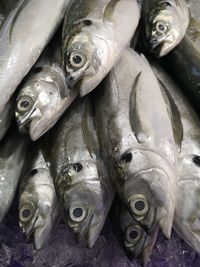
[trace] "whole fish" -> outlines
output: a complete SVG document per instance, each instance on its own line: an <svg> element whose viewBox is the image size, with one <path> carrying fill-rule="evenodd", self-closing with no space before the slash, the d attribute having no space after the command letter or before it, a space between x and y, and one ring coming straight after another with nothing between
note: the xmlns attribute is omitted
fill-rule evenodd
<svg viewBox="0 0 200 267"><path fill-rule="evenodd" d="M57 126L52 137L51 163L51 167L54 179L54 183L64 218L66 223L75 235L78 241L82 240L86 241L89 248L93 246L99 235L103 226L114 197L113 187L105 169L103 161L100 156L96 134L94 128L93 118L91 114L91 106L88 97L75 101L60 121Z"/></svg>
<svg viewBox="0 0 200 267"><path fill-rule="evenodd" d="M44 158L44 155L40 144L34 145L33 144L31 148L31 153L26 161L25 168L22 178L20 182L19 207L19 222L20 226L28 239L33 238L35 249L41 249L44 245L48 239L53 227L59 219L59 208L55 190L52 178L50 174L50 171Z"/></svg>
<svg viewBox="0 0 200 267"><path fill-rule="evenodd" d="M183 0L143 0L142 15L144 23L145 32L147 45L150 49L156 56L161 57L165 55L170 52L173 48L179 44L183 38L186 32L189 22L189 15L187 3Z"/></svg>
<svg viewBox="0 0 200 267"><path fill-rule="evenodd" d="M158 82L145 58L139 55L131 49L127 49L121 58L102 84L99 95L95 99L95 106L96 126L103 156L107 164L107 168L111 171L114 183L121 199L127 205L132 216L136 220L142 225L146 227L147 232L151 232L158 223L164 233L169 239L171 231L175 206L176 184L176 173L177 153L173 133L172 126Z"/></svg>
<svg viewBox="0 0 200 267"><path fill-rule="evenodd" d="M77 90L68 90L67 85L66 87L64 72L61 66L61 53L58 40L60 40L57 34L48 47L44 52L35 66L27 77L23 85L21 86L19 94L17 98L16 110L15 114L18 126L21 133L28 133L33 141L38 139L40 137L54 125L63 113L69 106L78 94ZM62 96L67 93L68 95Z"/></svg>
<svg viewBox="0 0 200 267"><path fill-rule="evenodd" d="M10 207L14 197L18 184L18 183L23 166L25 159L28 142L23 138L13 129L11 129L0 144L0 222L2 221L7 212Z"/></svg>
<svg viewBox="0 0 200 267"><path fill-rule="evenodd" d="M162 68L158 66L154 66L154 70L161 83L162 86L165 93L171 115L174 125L176 140L179 149L178 166L178 180L177 187L176 206L174 218L174 227L178 234L199 253L200 251L200 222L199 218L200 210L200 200L199 196L200 188L200 125L199 118L177 85Z"/></svg>
<svg viewBox="0 0 200 267"><path fill-rule="evenodd" d="M181 88L185 93L195 107L198 112L200 112L200 93L199 95L200 89L200 19L199 0L193 0L189 2L190 18L190 22L185 36L181 43L169 54L167 64L170 68L169 69L177 82L181 84Z"/></svg>
<svg viewBox="0 0 200 267"><path fill-rule="evenodd" d="M140 18L140 4L135 0L101 0L78 0L76 1L72 1L66 13L63 30L62 52L63 62L63 67L66 72L67 85L71 88L78 88L80 96L84 96L94 89L104 78L118 60L123 50L129 43L134 34Z"/></svg>
<svg viewBox="0 0 200 267"><path fill-rule="evenodd" d="M149 257L155 244L157 238L158 232L158 228L157 226L151 234L152 235L148 235L144 229L138 222L133 219L126 207L122 204L120 208L120 222L121 230L123 234L124 245L126 250L131 257L141 257L144 266L148 261Z"/></svg>
<svg viewBox="0 0 200 267"><path fill-rule="evenodd" d="M0 113L1 113L9 99L16 89L24 77L26 75L37 60L45 46L47 44L57 28L63 17L70 0L42 0L19 0L16 6L9 14L6 18L0 31L0 92L1 96L0 101Z"/></svg>

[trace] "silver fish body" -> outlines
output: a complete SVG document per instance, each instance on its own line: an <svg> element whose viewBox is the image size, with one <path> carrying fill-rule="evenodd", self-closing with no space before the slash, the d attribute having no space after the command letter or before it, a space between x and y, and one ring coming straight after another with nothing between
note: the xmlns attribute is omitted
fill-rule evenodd
<svg viewBox="0 0 200 267"><path fill-rule="evenodd" d="M24 77L29 71L40 55L45 46L52 36L62 19L65 11L70 0L59 0L61 1L53 0L50 1L46 0L41 1L39 0L20 0L15 7L6 18L0 31L0 91L1 95L0 104L0 111L1 113L11 96Z"/></svg>
<svg viewBox="0 0 200 267"><path fill-rule="evenodd" d="M130 49L127 49L114 68L106 78L96 99L95 106L96 126L103 156L112 174L113 180L120 197L127 206L133 217L151 232L155 225L159 224L164 234L169 238L171 231L175 206L176 184L176 166L177 158L176 147L173 135L172 126L159 85L146 59Z"/></svg>
<svg viewBox="0 0 200 267"><path fill-rule="evenodd" d="M185 0L144 0L142 10L145 30L146 40L147 44L152 52L153 52L159 57L163 56L170 52L173 48L179 44L183 38L186 32L189 22L189 13L187 4Z"/></svg>
<svg viewBox="0 0 200 267"><path fill-rule="evenodd" d="M29 159L26 161L25 170L21 179L20 184L19 207L19 222L20 226L28 239L33 238L34 245L36 249L41 249L46 243L50 235L53 228L58 221L59 217L59 208L55 190L52 177L51 176L49 168L44 158L44 153L41 148L41 143L35 147L37 148L32 147L31 151L31 155L29 155Z"/></svg>
<svg viewBox="0 0 200 267"><path fill-rule="evenodd" d="M198 252L200 252L200 222L199 218L200 210L200 201L199 197L200 187L200 127L199 118L188 101L183 94L177 85L162 68L158 66L154 66L154 70L161 83L161 85L167 93L169 109L171 113L171 116L174 121L176 139L179 150L178 161L178 178L177 189L176 206L174 218L174 228L180 236Z"/></svg>
<svg viewBox="0 0 200 267"><path fill-rule="evenodd" d="M84 96L94 89L104 78L118 60L124 48L129 45L130 41L133 36L139 21L140 15L140 4L135 0L121 0L117 1L113 0L104 0L100 1L96 0L80 0L76 1L72 1L66 13L63 31L62 54L63 60L63 67L66 72L66 80L70 88L78 88L80 96Z"/></svg>
<svg viewBox="0 0 200 267"><path fill-rule="evenodd" d="M8 102L5 107L3 111L0 114L0 141L3 138L7 131L11 123L12 119L14 116L14 102L15 100L13 96ZM0 24L1 26L5 18L5 16L2 12L0 15Z"/></svg>
<svg viewBox="0 0 200 267"><path fill-rule="evenodd" d="M89 248L93 246L101 231L114 197L113 187L105 169L103 161L100 157L96 135L94 130L93 119L91 115L90 105L87 97L74 102L63 117L59 122L52 137L51 165L55 186L65 222L76 237L77 241L82 240L86 241Z"/></svg>
<svg viewBox="0 0 200 267"><path fill-rule="evenodd" d="M25 141L15 130L11 129L11 130L0 143L0 221L2 221L7 212L10 207L14 197L18 184L20 176L23 166L25 159L28 144L26 139Z"/></svg>
<svg viewBox="0 0 200 267"><path fill-rule="evenodd" d="M168 65L170 66L170 70L175 79L178 81L181 86L181 88L185 93L192 103L197 111L200 112L200 96L199 92L200 82L200 70L199 72L200 66L200 19L199 0L192 0L194 1L189 0L190 22L184 38L180 44L169 54L168 59ZM184 60L182 59L184 55Z"/></svg>

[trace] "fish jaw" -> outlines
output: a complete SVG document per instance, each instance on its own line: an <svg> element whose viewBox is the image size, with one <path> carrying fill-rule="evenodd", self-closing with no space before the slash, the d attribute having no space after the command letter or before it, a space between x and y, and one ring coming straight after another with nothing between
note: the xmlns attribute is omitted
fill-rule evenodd
<svg viewBox="0 0 200 267"><path fill-rule="evenodd" d="M182 38L182 37L179 32L174 29L174 30L170 32L170 34L158 42L156 43L154 43L154 38L152 37L149 42L150 44L150 48L151 52L155 54L158 58L166 55L172 50L181 42Z"/></svg>
<svg viewBox="0 0 200 267"><path fill-rule="evenodd" d="M45 220L40 216L39 216L36 221L34 225L33 239L34 245L36 250L40 250L43 247L51 232L52 227L51 223L50 218L45 218Z"/></svg>
<svg viewBox="0 0 200 267"><path fill-rule="evenodd" d="M100 233L104 225L104 223L105 219L103 215L99 218L98 217L94 215L91 220L90 227L89 225L89 230L87 236L87 244L88 248L92 248L94 245L99 236Z"/></svg>
<svg viewBox="0 0 200 267"><path fill-rule="evenodd" d="M156 225L153 231L149 234L145 243L144 248L141 259L144 267L147 263L154 247L157 240L157 238L159 230L159 226L157 225Z"/></svg>

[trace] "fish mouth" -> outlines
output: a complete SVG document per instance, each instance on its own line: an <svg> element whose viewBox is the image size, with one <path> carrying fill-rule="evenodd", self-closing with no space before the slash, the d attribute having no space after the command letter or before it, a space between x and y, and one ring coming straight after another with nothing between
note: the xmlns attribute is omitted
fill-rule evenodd
<svg viewBox="0 0 200 267"><path fill-rule="evenodd" d="M19 118L18 117L17 122L20 132L23 133L28 133L33 119L34 119L35 113L37 113L37 109L35 107L31 112L22 118L21 119ZM40 114L41 116L41 113Z"/></svg>
<svg viewBox="0 0 200 267"><path fill-rule="evenodd" d="M43 233L45 229L45 224L46 224L44 220L41 216L36 216L33 222L28 225L28 227L22 227L24 233L25 233L27 240L33 240L34 244L36 250L38 250L42 248L46 240L45 236Z"/></svg>
<svg viewBox="0 0 200 267"><path fill-rule="evenodd" d="M158 57L162 57L164 54L163 50L164 44L164 42L162 42L158 44L152 44L151 47L151 51L154 55Z"/></svg>
<svg viewBox="0 0 200 267"><path fill-rule="evenodd" d="M159 230L159 225L157 224L152 232L152 233L149 234L145 243L141 258L142 264L144 266L146 265L148 261L154 247L157 240L157 238Z"/></svg>
<svg viewBox="0 0 200 267"><path fill-rule="evenodd" d="M95 214L91 214L85 221L79 224L71 223L68 222L68 225L74 234L77 241L77 242L84 241L88 244L87 245L88 248L92 248L94 245L103 227L103 223L100 223L104 221L105 220L98 220L96 215Z"/></svg>

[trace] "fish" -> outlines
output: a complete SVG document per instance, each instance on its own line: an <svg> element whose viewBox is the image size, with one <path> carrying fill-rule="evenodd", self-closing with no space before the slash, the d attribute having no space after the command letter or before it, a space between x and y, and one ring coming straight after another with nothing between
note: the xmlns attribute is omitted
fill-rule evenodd
<svg viewBox="0 0 200 267"><path fill-rule="evenodd" d="M83 241L90 249L94 245L102 229L112 203L114 196L114 190L111 180L106 171L103 160L99 152L99 147L95 131L90 100L86 97L76 99L55 127L52 134L50 143L51 151L50 156L51 170L63 218L78 242Z"/></svg>
<svg viewBox="0 0 200 267"><path fill-rule="evenodd" d="M32 145L30 149L31 152L26 162L20 182L19 199L19 224L26 236L28 240L33 239L35 249L39 250L44 247L54 227L58 222L60 218L59 206L52 178L50 172L48 164L45 159L43 148L41 142Z"/></svg>
<svg viewBox="0 0 200 267"><path fill-rule="evenodd" d="M133 218L141 224L149 234L157 223L166 237L170 238L175 206L176 187L177 175L177 151L173 133L171 120L167 110L165 102L157 80L144 56L138 54L129 48L124 51L123 55L101 85L101 87L96 94L94 101L96 128L102 154L115 186L117 192L122 200L128 208Z"/></svg>
<svg viewBox="0 0 200 267"><path fill-rule="evenodd" d="M29 73L24 82L20 87L20 90L16 102L15 116L20 133L29 134L30 138L34 141L38 139L51 128L52 128L64 112L69 106L78 94L78 90L69 90L66 85L65 80L65 75L61 65L61 53L58 40L60 40L60 35L56 34L52 41L41 56L39 60Z"/></svg>
<svg viewBox="0 0 200 267"><path fill-rule="evenodd" d="M7 213L11 205L15 195L23 166L25 160L26 154L28 147L28 140L21 137L17 131L13 128L11 128L4 138L0 144L0 223L3 219Z"/></svg>
<svg viewBox="0 0 200 267"><path fill-rule="evenodd" d="M62 47L62 64L65 71L67 85L71 89L75 88L79 90L79 95L82 97L86 95L94 89L103 79L108 73L120 57L125 47L128 46L133 36L139 22L141 5L135 0L121 0L117 1L113 0L104 0L100 1L96 0L79 0L75 1L72 1L65 15L63 30Z"/></svg>
<svg viewBox="0 0 200 267"><path fill-rule="evenodd" d="M1 96L0 103L0 114L4 109L6 104L20 83L36 62L45 47L60 24L70 0L59 0L61 1L54 0L50 1L46 0L41 1L39 0L19 0L13 10L7 16L0 30L0 92Z"/></svg>
<svg viewBox="0 0 200 267"><path fill-rule="evenodd" d="M159 80L163 91L166 97L166 102L173 121L177 131L175 132L178 151L178 174L177 189L176 204L173 227L178 234L195 250L199 253L200 251L200 221L199 217L200 211L200 200L199 198L200 188L200 128L199 117L185 96L176 82L169 76L165 70L156 64L152 64L153 69Z"/></svg>
<svg viewBox="0 0 200 267"><path fill-rule="evenodd" d="M188 28L185 36L179 45L167 56L166 61L166 67L169 66L168 70L177 82L180 84L181 88L187 96L197 112L200 113L200 105L199 107L200 99L200 55L200 20L199 1L195 0L189 2L190 20ZM184 55L184 60L182 59Z"/></svg>
<svg viewBox="0 0 200 267"><path fill-rule="evenodd" d="M143 227L135 220L133 219L125 205L124 206L121 202L120 211L120 226L123 236L124 245L126 250L128 254L131 258L139 257L143 264L144 267L148 261L153 248L157 239L158 232L159 228L157 225L151 234L151 235L147 234Z"/></svg>
<svg viewBox="0 0 200 267"><path fill-rule="evenodd" d="M161 57L166 55L180 43L184 36L186 32L189 22L189 12L187 4L185 0L144 0L142 4L142 16L144 24L145 40L150 51L154 53L157 57Z"/></svg>

